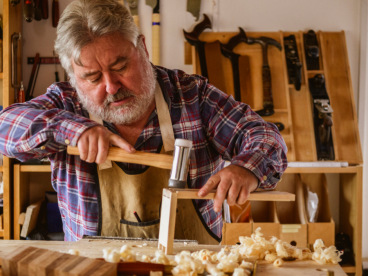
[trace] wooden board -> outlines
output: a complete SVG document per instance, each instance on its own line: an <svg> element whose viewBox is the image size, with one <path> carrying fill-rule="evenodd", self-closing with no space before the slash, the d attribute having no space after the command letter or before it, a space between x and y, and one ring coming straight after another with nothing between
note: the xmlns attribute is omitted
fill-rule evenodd
<svg viewBox="0 0 368 276"><path fill-rule="evenodd" d="M255 191L257 192L252 192L249 196L248 200L251 201L294 201L295 199L295 194L290 193L281 191ZM163 189L165 190L169 190L176 193L178 199L214 199L215 197L216 192L214 191L210 192L207 196L203 197L198 196L198 193L199 189Z"/></svg>
<svg viewBox="0 0 368 276"><path fill-rule="evenodd" d="M309 275L318 276L329 276L328 272L334 272L332 275L337 276L347 275L340 266L336 265L320 265L313 261L290 261L285 263L280 267L275 267L272 265L265 262L259 262L256 271L255 275L280 276L280 275L287 276L296 276L294 275L303 276L311 276Z"/></svg>
<svg viewBox="0 0 368 276"><path fill-rule="evenodd" d="M34 266L34 263L53 263L62 256L68 255L64 253L71 249L76 249L80 251L80 255L87 258L102 258L102 249L107 247L119 250L124 245L129 245L133 246L133 250L142 254L153 255L157 249L157 241L149 241L145 240L135 241L130 241L115 239L87 239L76 242L48 241L13 241L15 240L0 241L0 259L5 255L10 255L15 250L24 250L25 247L29 248L37 248L50 249L47 256L43 255L36 262L36 258L28 264ZM284 275L323 275L327 275L323 269L327 269L334 272L336 276L346 275L339 265L320 265L313 261L301 261L285 262L283 266L277 268L263 261L259 261L257 268L257 276L275 275L279 276ZM183 250L194 251L198 251L202 249L207 249L213 251L219 251L224 246L204 245L198 245L194 243L174 242L174 251L177 253ZM102 268L106 269L106 265L111 267L111 264L101 261L103 264L100 268L94 264L92 266L97 269L101 270ZM39 274L29 274L32 275L44 275L33 269ZM175 256L167 256L171 259ZM319 274L320 270L324 273ZM29 253L33 253L31 249ZM108 274L100 274L103 275L110 275ZM69 256L76 257L76 256L69 255ZM5 275L3 270L3 275Z"/></svg>
<svg viewBox="0 0 368 276"><path fill-rule="evenodd" d="M108 263L102 260L98 260L91 258L56 252L41 248L30 246L21 246L16 248L8 254L2 255L1 259L2 271L2 275L30 275L34 276L47 275L51 273L56 276L60 275L93 275L117 275L117 264L112 263Z"/></svg>

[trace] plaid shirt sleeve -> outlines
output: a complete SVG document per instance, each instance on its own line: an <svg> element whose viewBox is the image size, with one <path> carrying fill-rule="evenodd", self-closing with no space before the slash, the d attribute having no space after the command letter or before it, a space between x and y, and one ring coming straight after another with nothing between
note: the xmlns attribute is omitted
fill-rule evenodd
<svg viewBox="0 0 368 276"><path fill-rule="evenodd" d="M85 112L77 102L76 92L67 84L58 83L50 86L45 94L30 101L25 103L19 103L11 105L0 113L0 152L7 156L16 158L23 161L33 158L40 159L61 151L65 150L67 145L76 145L78 139L83 132L88 128L96 125L96 123L83 116Z"/></svg>

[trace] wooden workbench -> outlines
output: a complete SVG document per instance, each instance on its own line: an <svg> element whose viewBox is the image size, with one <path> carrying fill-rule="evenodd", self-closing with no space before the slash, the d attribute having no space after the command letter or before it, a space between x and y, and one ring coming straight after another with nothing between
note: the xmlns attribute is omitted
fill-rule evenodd
<svg viewBox="0 0 368 276"><path fill-rule="evenodd" d="M25 245L66 253L71 249L75 249L79 251L81 256L93 258L102 258L102 250L105 248L119 249L124 245L128 244L133 246L133 250L143 254L153 255L157 249L157 241L138 240L130 241L111 239L85 239L77 242L45 241L38 241L0 240L0 257L9 253L19 247ZM339 265L320 265L313 261L298 261L284 262L284 266L277 268L270 264L262 261L257 264L256 275L265 275L269 276L278 275L318 275L328 275L328 271L333 271L335 276L346 275ZM222 246L210 245L199 245L195 242L174 242L174 252L175 254L183 250L196 251L203 249L207 249L213 251L219 251ZM174 258L172 254L169 258Z"/></svg>

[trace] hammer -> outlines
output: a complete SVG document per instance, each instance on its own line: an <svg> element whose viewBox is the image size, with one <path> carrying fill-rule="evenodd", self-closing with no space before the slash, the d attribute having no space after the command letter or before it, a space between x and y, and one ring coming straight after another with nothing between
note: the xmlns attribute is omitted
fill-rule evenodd
<svg viewBox="0 0 368 276"><path fill-rule="evenodd" d="M109 160L151 166L160 168L165 169L171 169L169 184L169 188L184 188L187 181L187 177L188 173L190 152L192 147L192 142L188 140L184 139L176 139L175 141L174 156L166 154L149 153L147 152L137 151L133 153L129 153L122 149L117 147L110 147L107 158ZM67 148L67 153L71 155L79 155L79 151L77 147L69 146Z"/></svg>
<svg viewBox="0 0 368 276"><path fill-rule="evenodd" d="M205 13L204 15L204 19L195 26L192 32L187 32L183 30L186 40L192 45L193 45L198 53L200 65L201 73L201 75L207 78L208 78L208 74L206 61L205 52L205 42L199 40L199 36L204 30L208 28L212 28L212 26L211 22L209 18Z"/></svg>
<svg viewBox="0 0 368 276"><path fill-rule="evenodd" d="M274 113L274 109L272 93L271 84L271 74L269 65L268 60L268 45L275 46L281 51L281 44L272 38L262 36L257 38L247 37L247 44L253 44L257 43L261 45L262 49L262 54L263 60L262 71L263 93L263 109L256 112L261 116L270 116Z"/></svg>

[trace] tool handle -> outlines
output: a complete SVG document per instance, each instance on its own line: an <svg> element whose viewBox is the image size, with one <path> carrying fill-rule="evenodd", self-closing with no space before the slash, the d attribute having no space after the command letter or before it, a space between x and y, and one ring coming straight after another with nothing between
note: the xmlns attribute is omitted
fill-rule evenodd
<svg viewBox="0 0 368 276"><path fill-rule="evenodd" d="M204 19L195 26L192 32L188 32L184 31L183 30L185 38L190 42L189 40L193 40L197 41L199 37L199 36L204 30L208 28L212 28L212 24L209 18L206 14L202 14L204 15Z"/></svg>
<svg viewBox="0 0 368 276"><path fill-rule="evenodd" d="M59 4L58 0L53 0L52 5L52 25L53 27L57 27L59 19Z"/></svg>
<svg viewBox="0 0 368 276"><path fill-rule="evenodd" d="M33 20L34 14L34 10L33 1L31 0L26 0L24 1L23 10L23 15L26 21L27 22L31 22Z"/></svg>
<svg viewBox="0 0 368 276"><path fill-rule="evenodd" d="M164 154L151 153L139 151L137 151L134 153L129 153L124 150L120 148L114 147L110 147L109 152L107 158L109 160L128 163L139 164L143 165L156 167L164 169L171 169L173 162L173 156ZM67 153L71 155L79 155L79 151L77 147L67 146Z"/></svg>
<svg viewBox="0 0 368 276"><path fill-rule="evenodd" d="M263 104L264 110L269 110L273 112L273 99L271 85L271 76L270 67L267 65L263 65L262 68L263 91Z"/></svg>
<svg viewBox="0 0 368 276"><path fill-rule="evenodd" d="M152 63L155 65L160 65L160 14L158 13L153 13L152 16Z"/></svg>
<svg viewBox="0 0 368 276"><path fill-rule="evenodd" d="M48 0L41 0L42 14L42 18L44 19L48 19L49 14L48 13Z"/></svg>

